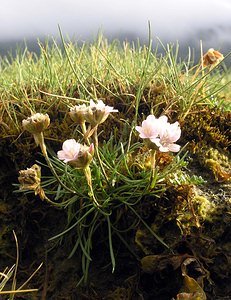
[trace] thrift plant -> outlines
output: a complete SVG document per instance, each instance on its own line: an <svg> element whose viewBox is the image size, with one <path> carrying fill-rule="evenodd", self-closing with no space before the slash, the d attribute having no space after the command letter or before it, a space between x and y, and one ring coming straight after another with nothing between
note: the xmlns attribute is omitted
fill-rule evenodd
<svg viewBox="0 0 231 300"><path fill-rule="evenodd" d="M47 114L37 113L22 121L23 128L33 134L36 144L39 145L52 174L50 179L42 181L41 172L41 167L37 165L19 172L20 191L33 190L35 195L39 195L41 199L58 208L67 209L69 213L67 225L65 230L50 239L58 239L77 227L76 245L73 249L71 256L78 249L78 245L83 245L85 250L82 249L83 281L87 282L92 244L92 236L98 227L107 224L108 230L108 241L113 272L116 265L114 254L112 235L117 232L117 223L111 223L115 209L121 206L129 207L135 218L142 222L155 238L165 247L169 248L167 244L145 223L136 211L134 205L142 200L145 195L155 195L165 190L165 181L174 171L182 166L183 158L176 157L170 160L166 168L160 169L156 160L156 152L178 152L181 146L175 143L180 138L181 130L178 121L172 124L168 122L167 116L161 116L157 118L153 115L149 115L140 126L135 127L140 136L148 147L145 156L150 158L151 165L150 169L139 155L140 148L144 147L142 143L136 142L137 134L133 135L134 144L130 144L126 141L121 142L119 146L113 145L113 137L104 144L99 146L98 137L98 127L107 120L110 114L119 112L114 107L108 106L101 100L90 100L89 105L85 104L76 105L70 108L69 115L76 127L82 131L77 130L73 132L79 132L78 142L71 137L63 142L62 149L57 152L57 157L50 158L47 152L43 134L50 124L50 119ZM138 161L143 171L138 173L129 168L131 157L133 161ZM86 226L90 217L91 221L90 226Z"/></svg>
<svg viewBox="0 0 231 300"><path fill-rule="evenodd" d="M63 247L69 251L65 257L70 258L76 253L77 260L81 259L80 264L75 270L80 284L87 284L89 272L94 255L102 254L102 260L96 262L93 267L103 264L113 272L117 267L117 263L125 253L124 246L136 261L142 264L141 255L164 257L175 256L180 248L180 253L186 242L201 237L205 243L203 222L212 219L213 214L198 213L202 207L201 200L205 199L203 189L207 191L208 185L200 190L196 185L206 184L201 171L205 165L217 183L226 183L230 177L228 167L224 170L217 157L210 156L208 150L199 149L213 144L227 150L230 145L226 128L227 113L222 120L229 107L228 83L230 79L219 66L224 57L218 50L210 49L203 56L203 50L199 61L195 66L190 56L187 61L179 62L178 46L168 45L164 49L166 53L159 57L154 54L150 38L148 47L132 46L128 44L108 43L102 39L91 45L85 45L81 48L63 42L63 52L56 46L51 49L49 44L41 48L41 56L36 58L25 53L21 56L17 56L15 63L2 65L2 82L1 131L3 139L10 140L17 149L17 153L10 153L12 161L19 156L21 169L18 174L18 192L30 194L29 199L39 201L39 205L31 205L37 209L50 207L49 212L55 220L49 218L49 223L43 222L46 234L50 234L48 248ZM36 144L43 155L42 159L26 156L21 160L21 153L30 155ZM57 225L56 210L63 214L62 221ZM198 163L195 170L189 169L196 156L195 162ZM185 143L190 156L185 162ZM189 246L191 253L202 254ZM30 158L31 166L25 163ZM207 210L209 201L204 201ZM29 134L35 143L31 144ZM146 266L152 265L148 259ZM198 192L197 203L194 197ZM93 250L100 250L100 254Z"/></svg>

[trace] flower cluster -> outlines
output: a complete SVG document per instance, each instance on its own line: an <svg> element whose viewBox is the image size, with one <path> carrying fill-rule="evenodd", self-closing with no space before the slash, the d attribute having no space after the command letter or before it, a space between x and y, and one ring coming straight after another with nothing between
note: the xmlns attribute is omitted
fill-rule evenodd
<svg viewBox="0 0 231 300"><path fill-rule="evenodd" d="M69 114L72 120L77 124L83 124L85 121L85 115L86 115L88 111L88 106L87 108L86 104L81 104L83 105L76 105L70 109L70 110Z"/></svg>
<svg viewBox="0 0 231 300"><path fill-rule="evenodd" d="M50 184L52 198L48 197L43 189L41 182L41 167L35 165L25 170L20 170L18 180L20 184L20 190L29 190L51 205L55 207L68 209L68 215L73 212L74 225L70 223L68 218L69 228L51 239L61 236L75 227L78 235L72 254L80 245L90 258L90 248L88 244L98 225L102 222L107 222L109 245L113 271L115 267L115 261L111 238L115 227L110 224L114 224L114 220L110 219L113 211L113 204L116 199L123 205L132 209L132 202L126 200L129 193L134 199L134 204L141 200L140 195L146 195L155 192L156 183L161 185L162 192L163 178L159 175L162 170L159 166L160 158L156 150L163 152L173 151L178 153L180 146L175 143L180 137L181 131L178 121L170 125L166 116L157 117L150 115L142 122L142 126L136 126L139 136L146 141L151 149L145 157L149 159L148 165L142 166L144 152L140 151L142 158L128 154L116 156L114 152L119 150L106 146L106 152L99 151L98 134L99 125L103 123L108 118L110 114L119 111L111 106L105 105L102 100L90 100L89 105L85 104L77 105L70 109L70 117L78 128L74 132L80 132L80 141L72 138L64 141L61 148L57 153L58 162L52 163L47 152L43 132L49 127L50 119L47 114L36 113L22 122L23 129L33 134L36 144L40 146L43 155L52 174L56 180L57 192L53 202L54 192L53 179L44 184L47 190ZM88 274L89 258L83 263L84 281ZM136 177L141 164L142 168L148 171L147 176ZM125 198L122 202L121 186L124 181L128 193L124 193ZM133 191L137 182L141 182L140 187L143 191ZM168 247L162 239L155 235L162 244ZM135 160L131 162L133 172L130 172L130 158ZM174 168L166 171L167 176ZM112 164L108 161L111 157L113 160ZM135 178L134 184L128 185ZM95 221L89 223L89 218ZM126 174L119 174L125 170ZM92 174L96 176L92 181ZM142 218L136 213L138 219ZM80 178L81 174L86 178ZM121 194L119 198L117 192ZM121 142L121 151L123 146ZM124 189L122 186L122 194Z"/></svg>
<svg viewBox="0 0 231 300"><path fill-rule="evenodd" d="M96 104L93 100L90 100L90 104L91 105L87 106L85 104L73 106L70 110L70 116L72 120L78 124L81 124L85 122L90 123L92 127L94 127L104 122L107 118L111 112L118 112L118 110L110 106L104 104L102 100L97 100Z"/></svg>
<svg viewBox="0 0 231 300"><path fill-rule="evenodd" d="M162 152L169 152L167 151L177 152L180 150L180 146L174 143L180 138L181 132L178 121L172 124L168 123L168 119L165 115L158 118L157 119L154 115L150 115L142 122L142 126L136 126L136 130L140 133L139 136L147 141L150 148L157 149Z"/></svg>
<svg viewBox="0 0 231 300"><path fill-rule="evenodd" d="M92 99L88 107L86 104L76 105L70 109L69 113L72 120L76 123L81 125L83 130L83 134L86 134L85 126L85 122L89 123L91 127L95 128L97 131L97 126L105 121L108 117L110 113L119 111L110 106L104 104L103 100L97 100L96 104ZM81 168L86 169L93 157L94 153L94 143L89 146L83 145L77 142L73 139L68 139L63 143L62 150L58 151L57 155L59 159L72 166L76 168ZM96 141L96 148L98 143L97 141ZM88 133L89 138L91 134ZM94 129L93 130L90 132L94 132Z"/></svg>

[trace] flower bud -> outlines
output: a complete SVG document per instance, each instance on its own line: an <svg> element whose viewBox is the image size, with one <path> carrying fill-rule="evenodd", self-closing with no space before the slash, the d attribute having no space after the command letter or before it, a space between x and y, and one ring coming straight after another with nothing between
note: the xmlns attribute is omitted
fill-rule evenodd
<svg viewBox="0 0 231 300"><path fill-rule="evenodd" d="M46 129L47 129L50 123L50 119L48 114L36 113L21 122L24 129L33 134L36 134L41 133Z"/></svg>
<svg viewBox="0 0 231 300"><path fill-rule="evenodd" d="M73 161L69 163L73 167L82 169L89 165L93 158L94 152L94 144L92 143L89 147L85 145L80 145L80 148L78 158L76 161Z"/></svg>

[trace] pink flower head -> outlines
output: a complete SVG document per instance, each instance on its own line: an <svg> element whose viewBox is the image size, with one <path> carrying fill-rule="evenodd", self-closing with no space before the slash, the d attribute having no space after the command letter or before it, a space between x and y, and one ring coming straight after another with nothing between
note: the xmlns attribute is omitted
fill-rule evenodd
<svg viewBox="0 0 231 300"><path fill-rule="evenodd" d="M67 163L77 168L85 168L91 161L93 157L94 153L94 144L91 144L89 147L85 145L83 145L79 143L74 139L68 139L63 143L62 150L58 151L57 154L59 159L64 161L64 163Z"/></svg>
<svg viewBox="0 0 231 300"><path fill-rule="evenodd" d="M58 153L57 154L59 159L64 161L64 163L68 163L68 162L77 160L78 158L79 153L80 149L80 144L75 141L75 139L68 139L63 143L62 150L58 151Z"/></svg>
<svg viewBox="0 0 231 300"><path fill-rule="evenodd" d="M136 126L136 130L140 133L139 136L144 139L146 139L150 148L158 147L160 152L169 152L167 151L177 152L180 150L180 146L174 143L180 138L181 132L178 121L173 124L170 124L166 116L162 116L156 119L154 115L149 115L146 120L142 121L142 126Z"/></svg>
<svg viewBox="0 0 231 300"><path fill-rule="evenodd" d="M112 106L105 105L102 100L97 100L97 103L96 103L92 100L90 100L90 104L89 109L86 115L85 114L86 121L90 123L93 127L99 124L104 122L106 120L110 113L114 112L118 112L118 110L113 108Z"/></svg>
<svg viewBox="0 0 231 300"><path fill-rule="evenodd" d="M181 130L178 122L176 122L172 124L168 123L166 124L165 129L164 127L161 133L160 131L159 137L152 139L154 138L149 139L152 140L150 141L156 144L159 148L159 151L163 152L167 152L169 151L174 152L178 152L180 149L180 145L174 143L180 138L181 132Z"/></svg>
<svg viewBox="0 0 231 300"><path fill-rule="evenodd" d="M157 137L163 129L163 128L167 122L167 117L165 116L161 116L161 117L157 119L154 115L150 115L142 122L142 126L136 126L136 130L141 134L139 136L144 139L153 139Z"/></svg>

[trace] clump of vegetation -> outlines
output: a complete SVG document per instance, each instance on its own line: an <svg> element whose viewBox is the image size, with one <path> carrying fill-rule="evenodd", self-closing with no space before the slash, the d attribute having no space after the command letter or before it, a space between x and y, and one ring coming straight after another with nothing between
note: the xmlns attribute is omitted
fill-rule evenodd
<svg viewBox="0 0 231 300"><path fill-rule="evenodd" d="M65 251L66 269L76 277L63 292L67 296L70 289L88 299L120 299L122 293L126 299L163 299L188 297L194 294L204 299L213 293L219 295L221 280L225 283L230 274L229 269L224 275L212 262L226 255L230 201L229 193L230 175L229 155L230 143L230 108L228 86L230 76L223 63L224 56L211 48L196 65L190 59L180 62L177 56L178 46L164 45L165 55L159 56L152 50L151 38L148 47L115 41L110 44L100 35L94 43L80 46L63 40L63 50L55 42L40 44L41 54L37 56L25 50L10 61L6 58L1 60L0 86L1 138L2 158L11 166L1 173L1 182L7 182L10 170L18 189L12 198L20 201L21 214L34 217L29 221L37 225L25 236L38 235L33 240L40 252L45 253L39 238L44 231L43 242L46 246L46 263L48 268L50 260L55 266L60 259L56 253ZM46 270L45 275L41 274L42 297L56 297ZM80 262L73 271L67 260ZM53 275L52 283L63 275L63 271ZM32 259L42 259L43 254L35 252ZM7 206L10 193L4 192L6 196L3 201ZM99 279L104 269L106 274L102 283ZM217 200L224 188L223 202ZM25 238L25 250L31 239ZM112 289L109 282L116 279ZM122 268L124 263L127 269L125 273ZM171 282L171 287L166 286L167 281ZM5 222L13 223L8 217ZM227 220L222 219L222 215L226 215ZM213 223L219 223L218 229ZM224 245L219 241L223 237Z"/></svg>

